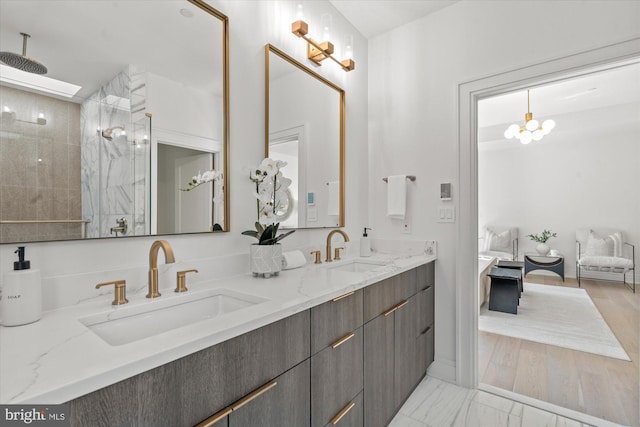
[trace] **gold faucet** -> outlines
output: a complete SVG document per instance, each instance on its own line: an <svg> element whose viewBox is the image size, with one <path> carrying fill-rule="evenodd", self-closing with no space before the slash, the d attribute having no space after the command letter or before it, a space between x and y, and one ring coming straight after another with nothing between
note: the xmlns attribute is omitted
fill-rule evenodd
<svg viewBox="0 0 640 427"><path fill-rule="evenodd" d="M148 287L149 293L145 296L148 298L156 298L162 295L158 292L158 278L157 261L159 249L162 248L165 255L165 259L166 263L174 263L175 261L173 251L169 243L164 240L155 240L150 248L149 257L149 280Z"/></svg>
<svg viewBox="0 0 640 427"><path fill-rule="evenodd" d="M338 229L335 229L330 232L327 237L326 252L326 258L325 262L332 262L331 255L331 240L334 234L338 233L342 235L343 237L345 242L349 242L349 238L347 234L342 230Z"/></svg>

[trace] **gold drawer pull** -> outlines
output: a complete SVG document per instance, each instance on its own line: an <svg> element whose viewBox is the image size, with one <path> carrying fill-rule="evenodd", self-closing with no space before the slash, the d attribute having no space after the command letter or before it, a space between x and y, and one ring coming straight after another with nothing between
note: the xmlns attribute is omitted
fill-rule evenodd
<svg viewBox="0 0 640 427"><path fill-rule="evenodd" d="M232 411L232 407L227 407L194 426L195 427L209 427L228 416Z"/></svg>
<svg viewBox="0 0 640 427"><path fill-rule="evenodd" d="M331 300L334 302L335 302L348 297L355 294L355 291L351 291L351 292L345 294L337 297Z"/></svg>
<svg viewBox="0 0 640 427"><path fill-rule="evenodd" d="M398 308L398 306L395 306L391 308L383 313L383 314L385 317L391 314L397 310Z"/></svg>
<svg viewBox="0 0 640 427"><path fill-rule="evenodd" d="M341 345L347 341L355 336L355 334L353 333L349 333L332 344L331 347L334 349Z"/></svg>
<svg viewBox="0 0 640 427"><path fill-rule="evenodd" d="M269 390L277 385L277 381L274 380L264 385L236 402L232 407L233 411L237 410L263 394Z"/></svg>
<svg viewBox="0 0 640 427"><path fill-rule="evenodd" d="M344 408L330 421L332 425L336 425L355 405L355 404L353 401Z"/></svg>
<svg viewBox="0 0 640 427"><path fill-rule="evenodd" d="M401 308L407 304L408 304L408 300L404 300L395 307L396 309L400 309Z"/></svg>

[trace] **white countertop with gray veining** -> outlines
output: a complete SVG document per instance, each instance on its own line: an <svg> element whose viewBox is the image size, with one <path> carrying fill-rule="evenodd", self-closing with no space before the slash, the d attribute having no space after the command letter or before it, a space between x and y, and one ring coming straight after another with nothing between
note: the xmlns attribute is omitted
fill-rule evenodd
<svg viewBox="0 0 640 427"><path fill-rule="evenodd" d="M180 294L164 290L160 298L152 300L145 298L143 294L128 295L129 304L113 307L104 296L95 300L43 313L42 319L32 324L16 327L0 327L0 404L30 403L49 404L62 403L175 360L318 305L340 295L366 286L436 259L435 242L428 242L422 251L397 250L386 253L373 253L366 261L384 263L370 271L356 273L331 269L339 264L308 265L297 269L282 271L279 276L266 279L253 277L250 273L190 285L188 293ZM123 345L111 346L78 320L101 313L115 314L119 310L135 310L164 305L201 294L207 294L218 287L267 300L220 316L170 330Z"/></svg>

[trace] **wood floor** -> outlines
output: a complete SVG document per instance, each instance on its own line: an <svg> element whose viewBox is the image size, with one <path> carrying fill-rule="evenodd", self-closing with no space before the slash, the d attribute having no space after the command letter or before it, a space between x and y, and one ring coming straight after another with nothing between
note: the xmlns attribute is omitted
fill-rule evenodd
<svg viewBox="0 0 640 427"><path fill-rule="evenodd" d="M479 331L479 383L488 384L628 426L640 426L639 379L640 290L635 294L627 287L619 283L587 280L582 279L582 286L587 292L631 359L631 362L500 335ZM566 282L554 277L529 274L525 280L525 287L527 282L563 286L578 287L575 279L567 278Z"/></svg>

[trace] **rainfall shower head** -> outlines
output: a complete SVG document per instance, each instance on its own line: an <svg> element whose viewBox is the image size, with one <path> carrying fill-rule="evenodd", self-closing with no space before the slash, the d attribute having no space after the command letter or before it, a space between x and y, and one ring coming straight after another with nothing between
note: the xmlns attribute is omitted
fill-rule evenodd
<svg viewBox="0 0 640 427"><path fill-rule="evenodd" d="M0 52L0 61L8 66L27 72L37 74L46 74L48 70L45 66L34 60L26 56L27 44L27 40L31 35L24 33L20 33L23 37L23 50L21 55L11 52Z"/></svg>

